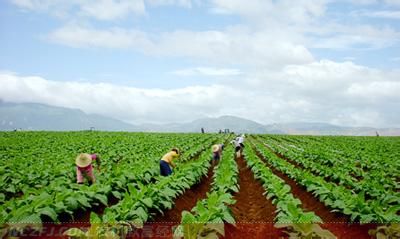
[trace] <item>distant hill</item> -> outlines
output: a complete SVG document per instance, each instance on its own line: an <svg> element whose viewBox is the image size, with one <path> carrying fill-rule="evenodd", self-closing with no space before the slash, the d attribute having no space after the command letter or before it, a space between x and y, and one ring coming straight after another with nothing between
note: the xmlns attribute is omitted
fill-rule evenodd
<svg viewBox="0 0 400 239"><path fill-rule="evenodd" d="M99 115L91 114L87 114L80 110L46 105L34 103L7 103L0 101L0 131L19 129L28 130L49 130L60 131L87 130L93 127L97 130L112 131L130 131L153 132L200 132L201 128L205 128L205 132L217 132L220 130L228 129L232 132L238 133L281 134L314 135L364 135L375 136L377 131L382 136L389 136L400 135L400 129L394 128L379 129L366 127L346 127L323 123L306 123L302 122L284 123L264 125L251 120L233 116L223 116L216 118L204 118L185 123L155 124L148 124L134 125L115 119Z"/></svg>
<svg viewBox="0 0 400 239"><path fill-rule="evenodd" d="M138 127L147 131L177 132L200 132L201 128L205 128L205 132L219 132L219 130L229 129L232 132L260 133L267 133L265 126L256 122L249 120L237 117L231 116L223 116L216 118L206 118L198 119L188 123L179 123L158 125L154 124L150 124L142 125L138 126Z"/></svg>
<svg viewBox="0 0 400 239"><path fill-rule="evenodd" d="M102 116L101 115L87 114L80 110L60 107L56 107L42 104L32 103L6 103L0 101L0 130L12 130L16 129L31 130L52 130L56 131L77 130L88 130L92 127L103 130L110 131L132 131L136 130L134 126L118 120Z"/></svg>
<svg viewBox="0 0 400 239"><path fill-rule="evenodd" d="M312 123L297 122L293 123L272 124L266 126L268 132L271 133L287 134L296 135L341 135L368 136L376 136L377 131L380 136L400 136L400 128L383 128L361 127L347 127L334 125L326 123Z"/></svg>

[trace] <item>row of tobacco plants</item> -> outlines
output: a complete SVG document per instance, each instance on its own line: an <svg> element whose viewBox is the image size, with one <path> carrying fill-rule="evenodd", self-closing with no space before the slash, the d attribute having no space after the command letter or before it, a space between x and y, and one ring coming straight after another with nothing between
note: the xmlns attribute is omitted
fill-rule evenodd
<svg viewBox="0 0 400 239"><path fill-rule="evenodd" d="M132 191L161 180L159 176L159 158L173 146L182 148L182 167L211 146L214 141L222 137L217 135L181 134L160 134L85 132L57 133L47 132L24 132L17 135L6 134L5 141L1 141L1 145L10 150L7 155L6 160L2 161L1 170L7 169L16 172L15 177L20 178L21 182L9 182L10 185L23 188L21 195L13 195L0 206L0 212L1 230L22 230L28 227L41 231L42 222L60 222L61 218L74 221L75 212L89 210L100 205L108 206L110 196L120 200ZM95 172L97 179L96 184L89 186L76 184L74 158L78 152L91 152L101 154L102 161L101 172ZM27 175L31 174L43 176L41 171L45 171L49 174L64 170L64 174L58 176L50 181L36 183L36 187L28 189L21 185L28 178L23 173L17 174L18 169ZM43 170L32 171L30 165L43 165ZM35 136L38 142L45 143L39 146L30 140ZM9 147L9 142L16 142L17 138L21 142ZM14 162L22 168L13 167ZM6 179L11 176L5 174Z"/></svg>

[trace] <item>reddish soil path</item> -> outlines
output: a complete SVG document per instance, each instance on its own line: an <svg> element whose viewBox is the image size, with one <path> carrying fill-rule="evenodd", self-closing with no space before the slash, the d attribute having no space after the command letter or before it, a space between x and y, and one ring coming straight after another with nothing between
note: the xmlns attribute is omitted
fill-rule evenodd
<svg viewBox="0 0 400 239"><path fill-rule="evenodd" d="M210 191L212 181L213 173L213 166L210 166L207 175L203 176L200 182L194 185L175 200L175 204L173 208L169 210L164 212L164 214L157 214L153 220L149 222L145 223L143 229L139 229L132 232L128 234L127 239L135 238L173 238L173 229L180 224L181 220L181 215L184 210L189 211L195 206L197 202L205 198L206 198L206 193Z"/></svg>
<svg viewBox="0 0 400 239"><path fill-rule="evenodd" d="M236 221L236 226L230 225L225 225L225 238L278 238L285 235L279 230L273 227L276 208L263 194L265 191L260 182L254 178L253 174L249 168L247 168L245 160L241 157L237 159L239 169L239 183L240 191L234 195L236 203L230 207L233 215Z"/></svg>
<svg viewBox="0 0 400 239"><path fill-rule="evenodd" d="M203 176L200 183L194 185L175 200L175 204L173 208L165 212L164 211L164 215L159 214L151 221L155 223L162 222L175 223L179 224L181 221L181 214L183 210L189 211L195 206L197 202L205 198L206 198L206 193L210 191L212 181L213 173L213 167L210 167L207 175Z"/></svg>
<svg viewBox="0 0 400 239"><path fill-rule="evenodd" d="M351 223L349 217L341 213L335 212L331 212L332 209L326 206L315 197L312 193L308 192L304 186L298 185L295 181L291 179L286 175L269 164L262 155L256 153L260 159L262 159L266 164L273 172L276 175L285 181L291 188L291 192L293 196L301 200L302 204L302 208L308 211L314 211L325 223L321 224L322 227L327 229L341 239L351 239L355 238L360 239L368 239L372 238L368 233L368 229L375 229L377 226L377 224L365 224L361 225L357 223ZM267 146L266 148L270 150Z"/></svg>
<svg viewBox="0 0 400 239"><path fill-rule="evenodd" d="M5 238L12 236L18 237L22 239L34 238L37 239L46 239L50 238L55 239L67 239L67 236L62 235L65 231L71 228L80 228L86 231L91 226L90 221L90 213L93 212L101 216L104 212L105 208L117 204L120 200L111 195L109 198L108 205L98 205L86 210L79 209L74 212L73 219L68 214L63 214L59 216L61 223L55 223L47 222L43 224L43 228L40 232L32 230L28 228L23 233L17 232L10 232ZM150 230L157 231L157 233L161 233L161 238L171 238L171 227L180 223L181 213L174 213L177 215L179 214L179 219L176 220L178 221L166 219L165 220L152 223L147 223L150 225L145 225L145 230ZM197 201L197 196L189 192L197 191L201 191L203 196L200 198L205 198L206 192L208 192L212 179L212 167L209 168L208 175L203 177L201 183L195 185L190 189L186 191L184 195L188 194L184 200L189 201L192 195L194 201L193 206L188 207L181 210L191 210ZM128 234L127 238L141 238L148 232L141 230L137 230ZM178 218L178 216L175 217L173 211L176 207L180 207L180 204L176 204L174 208L166 213L172 217L170 218ZM190 159L192 161L197 160L206 149L203 149ZM166 223L168 222L174 222L172 223ZM207 186L207 188L203 188Z"/></svg>

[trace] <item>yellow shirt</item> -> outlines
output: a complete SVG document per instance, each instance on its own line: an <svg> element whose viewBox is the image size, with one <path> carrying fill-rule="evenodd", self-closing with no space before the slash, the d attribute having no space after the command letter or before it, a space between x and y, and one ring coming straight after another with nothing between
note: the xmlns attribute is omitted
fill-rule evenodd
<svg viewBox="0 0 400 239"><path fill-rule="evenodd" d="M179 156L175 151L171 151L169 152L163 156L161 160L162 160L168 163L169 164L171 164L173 159L178 158Z"/></svg>

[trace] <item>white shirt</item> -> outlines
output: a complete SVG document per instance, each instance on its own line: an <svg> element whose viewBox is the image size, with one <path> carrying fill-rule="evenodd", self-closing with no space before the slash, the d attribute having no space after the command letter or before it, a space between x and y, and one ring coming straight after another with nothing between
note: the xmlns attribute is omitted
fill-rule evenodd
<svg viewBox="0 0 400 239"><path fill-rule="evenodd" d="M237 140L232 140L231 143L233 143L235 147L241 147L241 146Z"/></svg>
<svg viewBox="0 0 400 239"><path fill-rule="evenodd" d="M239 144L242 143L242 145L244 141L244 137L241 136L237 138L237 140Z"/></svg>

